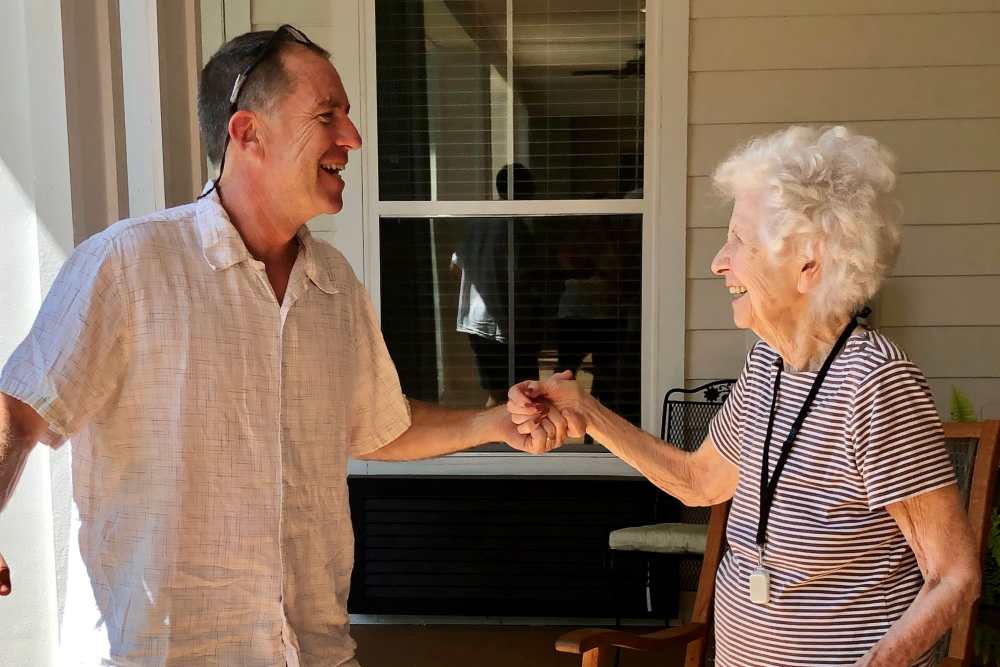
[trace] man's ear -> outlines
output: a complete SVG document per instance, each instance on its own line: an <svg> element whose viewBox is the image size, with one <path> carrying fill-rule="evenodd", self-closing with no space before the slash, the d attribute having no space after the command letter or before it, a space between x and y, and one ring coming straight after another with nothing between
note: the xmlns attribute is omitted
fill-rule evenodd
<svg viewBox="0 0 1000 667"><path fill-rule="evenodd" d="M228 124L228 130L230 138L230 147L241 153L253 155L259 158L262 154L259 130L259 119L253 112L246 110L239 110L230 117Z"/></svg>

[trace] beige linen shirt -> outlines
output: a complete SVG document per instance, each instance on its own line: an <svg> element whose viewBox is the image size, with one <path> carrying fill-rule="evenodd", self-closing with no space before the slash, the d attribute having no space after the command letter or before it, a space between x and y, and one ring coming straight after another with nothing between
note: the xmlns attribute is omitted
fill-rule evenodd
<svg viewBox="0 0 1000 667"><path fill-rule="evenodd" d="M31 405L51 426L46 442L55 446L72 436L73 483L80 524L80 552L96 607L93 617L67 609L62 636L75 638L68 654L81 664L200 666L356 665L346 609L354 554L346 480L347 457L372 451L395 439L410 426L409 411L366 293L337 249L300 231L300 249L282 305L278 305L262 264L251 257L214 193L199 202L116 224L82 244L69 258L46 299L33 328L2 370L0 390ZM104 648L85 658L84 644Z"/></svg>

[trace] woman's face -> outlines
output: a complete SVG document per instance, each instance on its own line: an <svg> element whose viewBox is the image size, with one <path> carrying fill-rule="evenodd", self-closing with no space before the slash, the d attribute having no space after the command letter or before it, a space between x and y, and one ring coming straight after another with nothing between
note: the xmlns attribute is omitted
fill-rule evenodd
<svg viewBox="0 0 1000 667"><path fill-rule="evenodd" d="M759 192L737 192L726 241L712 261L712 272L723 277L732 298L733 319L737 327L752 330L766 340L774 340L767 334L787 329L806 314L807 306L806 298L799 288L800 267L795 252L787 251L775 258L765 247L759 233L764 223L765 210L762 205L762 198Z"/></svg>

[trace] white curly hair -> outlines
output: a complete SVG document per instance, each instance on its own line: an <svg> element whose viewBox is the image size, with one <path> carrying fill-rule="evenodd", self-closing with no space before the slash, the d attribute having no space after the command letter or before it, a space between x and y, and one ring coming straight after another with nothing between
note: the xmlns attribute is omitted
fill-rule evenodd
<svg viewBox="0 0 1000 667"><path fill-rule="evenodd" d="M712 177L717 190L730 201L740 192L760 192L766 213L758 231L768 251L775 257L789 245L804 258L821 251L820 284L812 301L813 317L826 322L856 311L875 295L897 259L901 240L901 207L891 193L895 187L894 155L877 141L841 126L824 128L793 126L770 135L754 139L731 154L716 169Z"/></svg>

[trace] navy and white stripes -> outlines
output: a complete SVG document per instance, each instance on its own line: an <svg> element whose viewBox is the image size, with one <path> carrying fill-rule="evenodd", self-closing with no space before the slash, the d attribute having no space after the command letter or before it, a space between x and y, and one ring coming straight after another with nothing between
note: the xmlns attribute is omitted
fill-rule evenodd
<svg viewBox="0 0 1000 667"><path fill-rule="evenodd" d="M777 489L769 521L765 561L771 576L770 604L756 605L749 600L748 579L757 563L755 540L759 510L759 481L762 450L779 355L763 341L754 347L732 394L711 425L710 434L721 454L741 468L727 530L729 548L717 575L716 610L717 665L727 666L850 665L878 641L910 605L923 583L914 555L885 506L955 482L943 441L942 428L924 376L891 341L875 331L858 330L834 362L793 447ZM772 442L783 443L817 373L782 373ZM771 446L768 471L773 471L781 448ZM927 655L917 665L930 664Z"/></svg>

